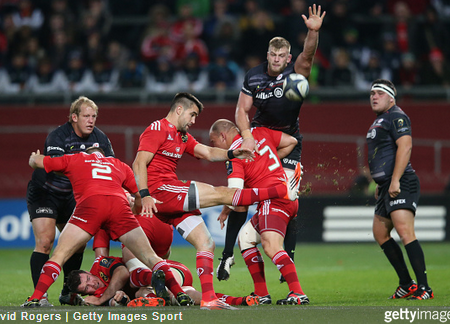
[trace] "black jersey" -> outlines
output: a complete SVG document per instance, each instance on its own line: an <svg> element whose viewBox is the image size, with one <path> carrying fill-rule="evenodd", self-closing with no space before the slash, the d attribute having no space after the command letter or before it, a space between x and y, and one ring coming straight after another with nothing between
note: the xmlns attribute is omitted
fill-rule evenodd
<svg viewBox="0 0 450 324"><path fill-rule="evenodd" d="M411 135L411 123L409 118L402 109L395 105L387 111L379 115L370 127L366 137L368 148L368 161L371 175L375 182L380 184L391 178L393 173L397 149L396 140L405 135ZM409 161L405 169L404 173L415 173Z"/></svg>
<svg viewBox="0 0 450 324"><path fill-rule="evenodd" d="M289 63L283 72L279 75L275 77L268 75L267 71L268 63L266 62L249 70L246 75L244 81L241 91L245 94L249 95L253 97L253 104L257 109L256 113L251 123L251 127L266 127L272 129L281 131L290 135L298 135L299 131L299 114L301 106L303 102L289 100L283 94L283 83L286 77L290 74L295 73L294 67L294 63Z"/></svg>
<svg viewBox="0 0 450 324"><path fill-rule="evenodd" d="M55 129L47 136L43 153L44 155L55 156L60 156L66 154L72 154L84 151L89 147L94 146L102 148L104 151L106 156L114 156L114 152L111 144L107 136L99 129L95 126L92 133L86 138L79 137L75 132L71 124L69 122ZM72 187L70 182L67 177L52 172L46 173L44 169L36 169L33 173L31 181L36 185L51 192L67 194L72 192Z"/></svg>

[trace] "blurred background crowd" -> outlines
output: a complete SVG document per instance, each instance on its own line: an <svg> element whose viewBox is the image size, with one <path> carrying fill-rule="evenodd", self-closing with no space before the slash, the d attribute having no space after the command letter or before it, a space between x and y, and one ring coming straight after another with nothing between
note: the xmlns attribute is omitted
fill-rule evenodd
<svg viewBox="0 0 450 324"><path fill-rule="evenodd" d="M379 77L390 79L398 86L406 88L420 85L450 87L450 0L324 0L320 1L300 0L126 0L0 0L0 93L102 92L106 93L121 89L142 89L149 93L216 90L239 90L246 70L266 60L268 41L275 36L282 36L290 41L294 58L301 52L307 31L301 14L308 16L308 6L319 3L327 13L320 34L319 46L310 80L311 87L353 87L360 90L368 89L370 82Z"/></svg>

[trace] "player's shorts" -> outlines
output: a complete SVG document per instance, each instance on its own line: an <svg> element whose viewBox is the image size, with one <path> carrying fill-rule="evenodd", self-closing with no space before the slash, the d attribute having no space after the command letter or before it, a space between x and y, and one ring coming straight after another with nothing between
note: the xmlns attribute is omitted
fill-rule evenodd
<svg viewBox="0 0 450 324"><path fill-rule="evenodd" d="M94 236L100 228L104 229L113 240L117 240L121 236L140 226L132 212L127 201L117 196L112 196L96 195L88 197L78 204L74 212L69 221L69 223L76 225L90 234Z"/></svg>
<svg viewBox="0 0 450 324"><path fill-rule="evenodd" d="M400 187L401 191L397 197L391 198L388 191L390 185L390 181L386 181L383 184L378 186L378 198L376 202L375 214L390 219L390 213L396 210L403 209L407 209L412 211L415 216L420 196L420 184L419 179L415 173L406 173L400 179Z"/></svg>
<svg viewBox="0 0 450 324"><path fill-rule="evenodd" d="M173 240L173 226L169 224L163 222L156 217L135 216L147 237L153 249L158 256L162 257L168 254Z"/></svg>
<svg viewBox="0 0 450 324"><path fill-rule="evenodd" d="M103 229L99 229L97 233L95 234L93 242L93 247L92 247L94 251L98 248L107 248L109 249L110 244L109 244L111 239L108 233Z"/></svg>
<svg viewBox="0 0 450 324"><path fill-rule="evenodd" d="M194 181L187 181L175 180L166 183L150 193L152 197L162 202L162 204L157 204L158 213L155 214L159 219L166 223L176 226L187 217L194 215L202 215L199 210L198 193Z"/></svg>
<svg viewBox="0 0 450 324"><path fill-rule="evenodd" d="M298 142L296 146L294 148L287 156L282 159L281 160L282 167L285 168L295 170L297 163L301 161L302 145L302 140L303 136L298 133L291 135L296 138Z"/></svg>
<svg viewBox="0 0 450 324"><path fill-rule="evenodd" d="M29 181L27 189L27 207L30 217L30 221L37 218L50 218L55 219L57 224L63 224L67 223L75 207L76 203L72 193L66 194L56 195L36 185L31 181Z"/></svg>
<svg viewBox="0 0 450 324"><path fill-rule="evenodd" d="M256 231L260 234L266 231L276 232L284 237L285 235L287 226L290 220L296 217L298 209L298 200L294 201L290 201L282 199L269 199L259 203L256 214L250 220Z"/></svg>

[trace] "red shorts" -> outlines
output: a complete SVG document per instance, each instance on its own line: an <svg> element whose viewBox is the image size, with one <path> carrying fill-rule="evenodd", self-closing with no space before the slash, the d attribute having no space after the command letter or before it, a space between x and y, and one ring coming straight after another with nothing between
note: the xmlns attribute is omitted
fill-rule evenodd
<svg viewBox="0 0 450 324"><path fill-rule="evenodd" d="M76 207L73 214L70 219L69 222L81 228L93 236L97 233L100 228L104 229L111 238L112 240L116 240L121 236L140 226L132 212L128 203L126 200L117 196L111 196L97 195L95 196L91 196L85 199L78 205Z"/></svg>
<svg viewBox="0 0 450 324"><path fill-rule="evenodd" d="M166 255L169 251L172 243L173 237L173 226L163 222L156 217L136 216L137 220L144 231L149 241L151 246L158 256L162 257Z"/></svg>
<svg viewBox="0 0 450 324"><path fill-rule="evenodd" d="M298 210L298 200L294 201L290 201L282 199L270 199L259 203L256 214L251 218L251 222L256 231L260 234L266 231L273 231L285 236L287 225L292 218L296 217Z"/></svg>
<svg viewBox="0 0 450 324"><path fill-rule="evenodd" d="M162 186L150 193L152 197L162 202L162 204L157 204L158 213L156 215L159 219L166 223L176 226L186 218L192 215L202 215L199 209L188 212L183 211L184 202L187 196L191 181L174 180L166 183Z"/></svg>
<svg viewBox="0 0 450 324"><path fill-rule="evenodd" d="M110 245L109 244L111 239L107 232L105 230L101 229L95 234L93 242L93 249L95 252L95 249L100 248L109 248Z"/></svg>
<svg viewBox="0 0 450 324"><path fill-rule="evenodd" d="M183 264L176 261L171 260L167 260L168 265L172 268L176 269L184 279L182 285L183 286L192 286L193 284L193 279L191 271Z"/></svg>

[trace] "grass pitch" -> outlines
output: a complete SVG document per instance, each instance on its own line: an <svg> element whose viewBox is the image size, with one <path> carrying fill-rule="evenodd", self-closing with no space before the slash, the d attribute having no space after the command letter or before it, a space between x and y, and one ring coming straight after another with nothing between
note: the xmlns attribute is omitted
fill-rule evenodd
<svg viewBox="0 0 450 324"><path fill-rule="evenodd" d="M450 322L450 243L422 243L427 265L429 283L435 294L435 299L423 301L387 300L388 296L393 293L398 284L395 273L380 249L375 243L347 244L297 244L295 262L302 287L312 303L306 306L286 306L266 305L255 307L239 307L239 311L205 311L195 307L173 307L141 309L59 306L34 310L23 309L18 307L32 292L32 284L29 267L29 260L31 249L0 250L0 259L2 264L0 268L0 322L41 323L76 323L87 322L114 323L145 322L223 323L374 323L398 322L407 323L441 323ZM230 280L220 282L215 279L214 284L217 292L238 296L246 295L254 290L251 278L239 251L235 250L236 265L232 267ZM278 299L285 298L288 292L287 284L279 284L279 272L269 259L265 256L266 278L273 303ZM187 265L194 274L194 285L198 290L200 285L195 273L195 250L191 247L174 247L171 258ZM58 298L62 285L62 275L49 290L49 301L58 306ZM92 251L86 251L82 269L89 270L94 258ZM216 253L215 267L220 263L217 259L223 249L218 246ZM119 255L120 251L116 249L110 254ZM416 312L414 320L412 314L405 311Z"/></svg>

